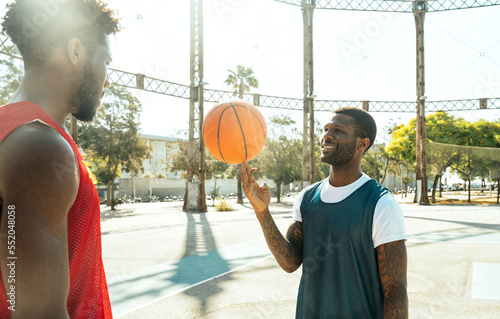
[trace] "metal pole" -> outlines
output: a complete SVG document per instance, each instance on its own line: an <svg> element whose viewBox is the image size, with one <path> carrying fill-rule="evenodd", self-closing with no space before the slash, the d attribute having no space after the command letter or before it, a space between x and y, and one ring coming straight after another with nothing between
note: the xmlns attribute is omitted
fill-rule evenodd
<svg viewBox="0 0 500 319"><path fill-rule="evenodd" d="M205 187L205 148L202 134L204 115L203 92L204 92L203 85L202 81L199 86L199 97L198 104L199 106L198 119L199 145L199 184L198 201L198 205L197 210L199 211L206 212L207 210ZM202 58L203 39L202 35L201 37L200 54ZM203 80L203 70L204 69L200 68L200 79ZM204 21L201 17L200 22ZM199 63L202 65L202 62Z"/></svg>
<svg viewBox="0 0 500 319"><path fill-rule="evenodd" d="M428 205L430 204L428 196L427 184L426 159L426 137L425 114L425 72L424 49L424 26L425 14L427 11L427 1L420 1L416 0L413 4L413 9L416 27L416 40L417 84L417 107L416 130L416 152L417 174L417 180L421 180L420 198L419 203L421 205Z"/></svg>
<svg viewBox="0 0 500 319"><path fill-rule="evenodd" d="M316 143L314 124L314 99L309 97L310 122L309 126L310 138L310 169L311 167L310 176L310 183L311 185L315 183L315 141Z"/></svg>
<svg viewBox="0 0 500 319"><path fill-rule="evenodd" d="M77 119L73 117L71 117L71 135L73 140L75 144L78 144L78 126Z"/></svg>
<svg viewBox="0 0 500 319"><path fill-rule="evenodd" d="M489 169L489 175L490 191L490 196L492 196L492 182L493 184L491 173L491 169Z"/></svg>
<svg viewBox="0 0 500 319"><path fill-rule="evenodd" d="M303 154L302 177L302 188L307 180L311 184L315 182L314 172L315 161L314 146L315 139L314 134L314 106L311 97L314 91L313 70L313 15L316 4L316 0L301 0L304 28L304 99L303 134Z"/></svg>
<svg viewBox="0 0 500 319"><path fill-rule="evenodd" d="M401 197L403 200L404 196L404 191L406 191L406 190L405 188L403 192L403 187L404 189L403 180L403 168L401 163L399 164L400 168L400 178L401 186L400 184L401 193Z"/></svg>
<svg viewBox="0 0 500 319"><path fill-rule="evenodd" d="M205 161L204 144L202 139L203 107L203 0L191 0L191 34L190 49L191 53L190 70L190 104L189 133L187 167L186 190L183 207L183 211L207 211L205 192Z"/></svg>

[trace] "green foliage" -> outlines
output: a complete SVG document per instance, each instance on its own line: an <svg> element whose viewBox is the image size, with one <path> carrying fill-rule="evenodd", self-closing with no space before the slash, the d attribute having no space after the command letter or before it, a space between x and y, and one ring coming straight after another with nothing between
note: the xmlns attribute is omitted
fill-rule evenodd
<svg viewBox="0 0 500 319"><path fill-rule="evenodd" d="M265 147L261 154L257 158L256 165L259 169L260 174L264 175L268 178L274 180L277 186L278 202L280 201L281 185L290 183L294 181L301 180L302 172L302 143L300 134L295 127L295 122L289 115L272 116L268 122L268 138L266 142ZM257 178L262 175L256 175Z"/></svg>
<svg viewBox="0 0 500 319"><path fill-rule="evenodd" d="M226 80L225 79L225 84L232 86L234 90L233 96L238 96L242 100L244 92L249 92L251 88L258 88L258 80L253 76L254 72L252 68L246 68L242 65L237 65L237 71L228 70L229 74Z"/></svg>
<svg viewBox="0 0 500 319"><path fill-rule="evenodd" d="M168 168L170 172L176 173L181 172L181 178L186 178L187 167L188 149L189 144L188 140L184 139L170 145L169 155L171 159L171 163ZM229 164L222 162L218 160L205 148L205 179L209 179L213 178L214 174L220 175L224 175L230 166ZM198 155L193 162L194 167L198 167L199 160ZM187 136L187 131L177 132L181 135Z"/></svg>
<svg viewBox="0 0 500 319"><path fill-rule="evenodd" d="M0 82L0 105L4 105L8 103L18 88L20 84L24 74L23 65L21 60L12 57L4 54L0 54L0 72L2 75L2 79ZM15 48L14 46L7 46L6 51L9 52L14 52Z"/></svg>
<svg viewBox="0 0 500 319"><path fill-rule="evenodd" d="M389 144L385 150L389 157L395 159L395 160L406 161L413 164L415 163L415 149L416 137L415 132L416 122L413 118L407 125L401 125L397 126L392 129L392 138Z"/></svg>
<svg viewBox="0 0 500 319"><path fill-rule="evenodd" d="M176 173L181 172L181 178L186 178L187 166L188 151L188 147L189 143L186 139L181 139L175 143L170 143L172 144L167 145L167 154L170 158L170 165L168 165L168 170L173 173L178 174ZM177 133L181 135L187 136L187 130L182 132ZM195 164L198 165L198 158Z"/></svg>
<svg viewBox="0 0 500 319"><path fill-rule="evenodd" d="M228 169L229 169L231 165L227 163L220 161L217 159L206 149L206 179L209 179L214 178L214 175L221 175L223 176Z"/></svg>
<svg viewBox="0 0 500 319"><path fill-rule="evenodd" d="M376 180L380 183L383 183L385 179L389 165L389 155L385 150L384 145L380 144L374 144L364 155L361 162L361 167L362 171L372 178Z"/></svg>
<svg viewBox="0 0 500 319"><path fill-rule="evenodd" d="M218 198L217 201L218 201L216 205L215 204L216 210L217 211L233 211L233 206L230 204L229 204L227 200L222 198Z"/></svg>
<svg viewBox="0 0 500 319"><path fill-rule="evenodd" d="M427 154L428 167L435 176L435 190L438 179L449 166L465 180L470 180L476 177L485 177L491 168L495 166L494 162L486 156L480 156L477 152L473 154L465 148L449 148L441 147L437 142L446 145L455 145L479 147L489 147L496 148L500 147L500 124L496 122L490 122L482 120L472 123L461 118L457 118L445 112L437 112L426 117L426 137L428 145ZM392 139L386 150L390 158L399 162L408 168L413 166L415 162L415 120L411 120L407 125L400 125L392 129Z"/></svg>
<svg viewBox="0 0 500 319"><path fill-rule="evenodd" d="M134 175L143 170L142 166L144 159L150 157L150 150L147 146L145 141L141 140L139 134L139 114L141 107L139 100L126 89L122 87L112 86L106 92L106 101L99 109L93 122L81 124L79 142L92 166L92 170L101 183L113 186L115 178L119 177L122 171L128 172Z"/></svg>

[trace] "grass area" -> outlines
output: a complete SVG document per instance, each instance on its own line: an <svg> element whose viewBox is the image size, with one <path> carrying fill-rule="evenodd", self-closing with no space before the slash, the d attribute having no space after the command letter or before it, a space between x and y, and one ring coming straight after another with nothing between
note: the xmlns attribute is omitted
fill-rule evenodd
<svg viewBox="0 0 500 319"><path fill-rule="evenodd" d="M496 204L496 196L494 197L486 197L480 198L471 196L471 200L469 203L466 195L465 198L445 198L447 197L440 198L436 197L436 204L474 204L489 205Z"/></svg>
<svg viewBox="0 0 500 319"><path fill-rule="evenodd" d="M493 192L492 196L489 196L489 191L484 193L473 191L471 194L471 200L472 201L468 202L468 194L464 191L459 192L443 192L442 197L438 197L438 195L436 192L436 203L432 203L433 205L446 204L467 204L490 205L496 205L497 197L496 191ZM394 195L397 200L402 203L412 203L415 194L408 194L408 197L401 199L401 195L397 194L399 195ZM429 200L431 200L431 195L429 192Z"/></svg>

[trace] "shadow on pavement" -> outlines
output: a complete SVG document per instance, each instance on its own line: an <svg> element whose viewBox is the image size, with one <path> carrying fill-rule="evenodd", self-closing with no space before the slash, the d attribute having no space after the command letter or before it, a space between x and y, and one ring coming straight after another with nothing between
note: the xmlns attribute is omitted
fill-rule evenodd
<svg viewBox="0 0 500 319"><path fill-rule="evenodd" d="M462 242L487 241L500 241L500 225L495 224L477 223L443 219L409 216L404 217L406 218L440 222L446 222L458 224L464 226L455 228L429 232L409 234L407 239L412 240L411 245L416 246L425 245L436 242L449 242L458 241ZM469 232L470 228L478 228L487 230L484 232L479 233Z"/></svg>
<svg viewBox="0 0 500 319"><path fill-rule="evenodd" d="M179 284L192 284L196 277L207 280L230 271L231 269L228 263L219 255L211 228L205 213L186 213L187 219L185 250L183 257L176 263L177 268L174 275L168 279L172 282ZM199 304L199 312L202 317L207 313L207 304L210 299L224 290L218 286L220 282L231 280L233 275L227 274L224 276L219 277L217 281L212 281L217 284L212 285L210 289L200 294L194 289L188 289L182 293L198 299Z"/></svg>
<svg viewBox="0 0 500 319"><path fill-rule="evenodd" d="M113 211L109 210L105 211L101 211L101 222L116 219L130 217L139 215L136 213L134 209L118 209Z"/></svg>
<svg viewBox="0 0 500 319"><path fill-rule="evenodd" d="M447 222L454 223L470 227L489 229L497 231L500 231L500 225L496 224L476 223L472 222L468 222L453 220L445 219L431 218L425 217L405 216L405 218L412 219L416 219L433 221L442 222Z"/></svg>

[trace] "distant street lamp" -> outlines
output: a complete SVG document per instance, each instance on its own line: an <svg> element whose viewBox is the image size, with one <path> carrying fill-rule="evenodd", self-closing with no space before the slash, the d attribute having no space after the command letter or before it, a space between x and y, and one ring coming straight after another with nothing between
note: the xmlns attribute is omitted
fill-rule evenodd
<svg viewBox="0 0 500 319"><path fill-rule="evenodd" d="M214 174L215 180L213 192L212 191L213 206L215 206L215 199L216 195L218 192L217 193L217 188L216 184L218 175L216 174Z"/></svg>

